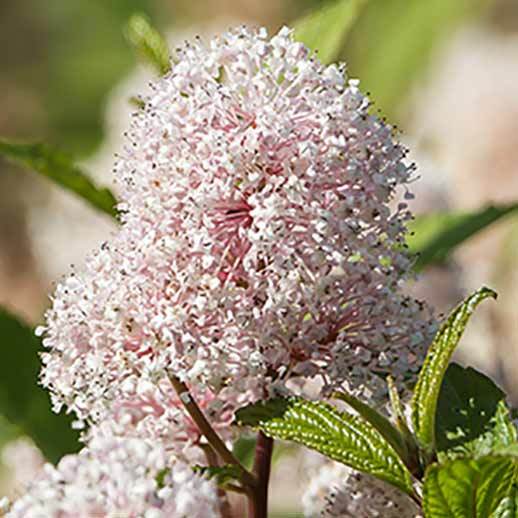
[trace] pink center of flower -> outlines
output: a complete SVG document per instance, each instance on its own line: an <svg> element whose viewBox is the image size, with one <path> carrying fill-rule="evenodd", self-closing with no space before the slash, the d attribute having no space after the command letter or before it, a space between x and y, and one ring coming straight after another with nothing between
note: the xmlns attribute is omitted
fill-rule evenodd
<svg viewBox="0 0 518 518"><path fill-rule="evenodd" d="M221 260L218 275L223 282L229 277L234 278L238 278L242 260L250 248L250 244L246 234L245 230L251 227L253 219L251 215L252 206L244 198L237 200L232 200L216 203L209 212L213 226L211 234L214 239L214 251L220 256Z"/></svg>
<svg viewBox="0 0 518 518"><path fill-rule="evenodd" d="M237 233L240 227L247 228L251 226L252 220L250 213L252 208L244 198L240 200L234 200L218 203L212 208L212 221L215 226L216 231L216 235L226 233L234 234Z"/></svg>

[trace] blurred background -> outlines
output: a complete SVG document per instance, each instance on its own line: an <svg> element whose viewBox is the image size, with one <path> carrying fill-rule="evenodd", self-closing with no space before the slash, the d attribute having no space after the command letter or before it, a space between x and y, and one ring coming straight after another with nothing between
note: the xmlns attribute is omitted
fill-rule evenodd
<svg viewBox="0 0 518 518"><path fill-rule="evenodd" d="M412 203L416 213L477 210L491 203L505 204L518 201L518 2L514 0L372 0L363 2L348 33L341 36L337 57L347 62L349 77L359 77L363 90L371 93L375 109L396 124L418 167L420 179L411 187L417 196ZM199 33L204 38L238 24L264 25L273 31L334 3L314 0L0 0L0 135L6 139L47 142L73 155L99 184L111 185L111 165L133 108L128 99L144 91L155 71L138 61L124 36L124 27L133 12L145 13L172 46ZM36 174L11 165L0 159L0 304L33 326L41 321L53 283L110 235L115 226L109 219ZM507 390L516 406L518 400L518 214L510 214L464 243L442 263L427 267L408 289L435 305L439 314L448 311L461 297L485 283L499 291L499 304L487 304L477 313L459 351L459 360L485 371ZM5 491L14 491L42 461L29 442L8 442L20 432L0 419L0 444L8 444L1 455ZM297 516L299 488L273 482L276 516ZM295 457L278 477L289 477L290 469L303 469Z"/></svg>

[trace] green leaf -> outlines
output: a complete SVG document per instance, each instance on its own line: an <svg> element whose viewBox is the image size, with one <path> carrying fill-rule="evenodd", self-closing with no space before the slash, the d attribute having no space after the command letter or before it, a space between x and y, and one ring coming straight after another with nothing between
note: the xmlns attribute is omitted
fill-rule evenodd
<svg viewBox="0 0 518 518"><path fill-rule="evenodd" d="M109 189L97 187L85 173L75 166L70 158L61 152L50 148L42 144L29 144L15 143L0 139L0 155L14 163L34 170L42 175L47 177L60 186L74 193L96 208L114 217L117 215L115 198Z"/></svg>
<svg viewBox="0 0 518 518"><path fill-rule="evenodd" d="M340 391L332 394L332 397L339 399L350 405L353 409L376 429L392 447L403 461L408 468L410 461L409 456L409 449L403 436L397 428L393 425L389 419L375 409L369 406L350 394Z"/></svg>
<svg viewBox="0 0 518 518"><path fill-rule="evenodd" d="M134 71L135 62L133 55L119 29L125 25L134 12L150 12L165 24L169 24L168 15L172 10L166 3L153 0L86 0L35 2L31 1L29 18L25 15L20 19L43 29L47 37L38 41L38 48L32 50L30 45L20 47L12 40L13 45L18 49L25 48L33 57L34 66L39 68L29 75L24 72L26 64L18 56L19 70L24 74L18 78L17 83L34 92L35 98L44 103L44 111L40 114L33 110L28 111L34 119L33 131L37 127L44 127L46 134L51 135L52 141L76 156L84 157L93 154L102 141L107 98L113 87ZM18 28L19 38L24 38L23 33L30 34L34 30L26 26L25 30ZM5 42L10 38L4 33ZM16 112L22 116L25 110ZM19 15L25 10L20 8ZM9 24L11 30L16 29Z"/></svg>
<svg viewBox="0 0 518 518"><path fill-rule="evenodd" d="M147 17L140 14L135 14L130 19L126 28L126 36L128 40L140 55L152 65L153 65L159 74L163 75L170 71L171 67L171 61L167 43L162 35L151 24Z"/></svg>
<svg viewBox="0 0 518 518"><path fill-rule="evenodd" d="M489 206L474 212L464 213L439 213L420 216L408 226L413 235L409 235L407 242L411 254L418 254L418 258L413 268L418 271L431 264L443 262L458 246L479 232L500 219L518 210L518 203L499 206Z"/></svg>
<svg viewBox="0 0 518 518"><path fill-rule="evenodd" d="M223 487L229 483L242 480L241 479L242 472L238 465L230 465L219 466L202 466L198 465L193 468L195 471L205 476L209 479L214 480L218 486Z"/></svg>
<svg viewBox="0 0 518 518"><path fill-rule="evenodd" d="M243 465L248 468L251 468L253 464L255 448L256 446L256 438L248 436L242 436L237 439L233 445L232 452L236 459Z"/></svg>
<svg viewBox="0 0 518 518"><path fill-rule="evenodd" d="M404 414L404 410L399 394L398 389L392 377L388 375L387 380L387 384L389 396L390 403L392 414L396 421L406 423L406 418Z"/></svg>
<svg viewBox="0 0 518 518"><path fill-rule="evenodd" d="M425 477L423 495L423 506L426 518L477 518L490 517L496 510L503 499L509 495L516 472L516 461L511 457L487 456L476 459L465 458L454 460L442 465L434 464L429 467Z"/></svg>
<svg viewBox="0 0 518 518"><path fill-rule="evenodd" d="M413 475L419 479L421 479L424 473L420 455L419 447L412 431L411 430L408 419L405 413L399 394L398 389L392 377L388 375L387 382L389 397L393 419L397 428L401 434L405 443L408 453L407 460L405 464Z"/></svg>
<svg viewBox="0 0 518 518"><path fill-rule="evenodd" d="M324 63L331 63L337 59L343 46L347 34L357 18L367 0L338 0L326 4L318 9L295 22L294 26L295 32L295 39L301 41L308 47L313 50L318 50L319 59Z"/></svg>
<svg viewBox="0 0 518 518"><path fill-rule="evenodd" d="M482 288L470 296L452 311L450 315L438 332L428 352L420 372L411 403L413 428L419 443L425 450L426 455L434 453L436 448L435 425L437 406L441 385L452 355L463 333L469 319L480 302L489 297L496 298L496 293L488 288Z"/></svg>
<svg viewBox="0 0 518 518"><path fill-rule="evenodd" d="M426 68L433 51L443 43L446 37L454 31L456 27L480 14L493 0L371 0L350 33L343 53L349 66L350 75L361 79L363 89L371 93L377 107L390 119L394 119L402 100L406 98L409 89Z"/></svg>
<svg viewBox="0 0 518 518"><path fill-rule="evenodd" d="M251 470L253 465L256 445L256 438L254 437L244 435L238 438L233 445L232 452L235 458L247 469ZM296 447L286 443L275 443L272 455L271 463L273 468L278 462L280 462L285 455L291 454Z"/></svg>
<svg viewBox="0 0 518 518"><path fill-rule="evenodd" d="M2 342L2 360L0 364L0 413L22 432L32 438L48 459L55 462L64 454L79 450L78 435L71 427L72 417L54 414L51 409L48 393L38 385L38 378L41 365L38 354L43 350L40 342L29 327L23 324L7 311L0 309L0 335Z"/></svg>
<svg viewBox="0 0 518 518"><path fill-rule="evenodd" d="M253 427L274 438L293 441L315 450L334 460L345 464L355 469L375 476L395 486L409 494L413 494L410 474L391 446L387 442L370 424L359 417L345 412L340 412L335 408L325 403L313 402L295 398L279 398L253 404L239 410L236 414L236 419L239 424Z"/></svg>
<svg viewBox="0 0 518 518"><path fill-rule="evenodd" d="M505 403L505 394L491 379L479 372L469 367L465 368L453 363L447 369L440 392L437 408L436 430L437 448L451 458L458 455L483 456L512 444L517 440L516 428L512 422L509 411Z"/></svg>
<svg viewBox="0 0 518 518"><path fill-rule="evenodd" d="M497 508L490 518L518 518L518 488L515 483L509 495L502 499Z"/></svg>
<svg viewBox="0 0 518 518"><path fill-rule="evenodd" d="M0 450L8 443L18 437L22 434L21 430L8 421L4 416L0 414Z"/></svg>
<svg viewBox="0 0 518 518"><path fill-rule="evenodd" d="M504 446L496 451L499 455L503 455L513 457L517 459L518 461L518 442L515 442L512 444Z"/></svg>

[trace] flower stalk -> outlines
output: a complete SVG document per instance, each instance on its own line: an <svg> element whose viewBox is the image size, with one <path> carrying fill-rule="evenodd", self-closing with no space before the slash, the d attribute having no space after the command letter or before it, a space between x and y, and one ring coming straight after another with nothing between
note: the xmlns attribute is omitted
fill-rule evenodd
<svg viewBox="0 0 518 518"><path fill-rule="evenodd" d="M267 518L268 504L268 490L272 456L274 443L272 438L266 436L263 432L259 431L257 438L253 471L257 481L256 487L249 501L249 518Z"/></svg>
<svg viewBox="0 0 518 518"><path fill-rule="evenodd" d="M212 427L190 393L187 385L174 375L169 374L169 378L183 405L208 442L211 453L216 453L226 463L238 466L241 471L241 482L249 500L249 518L267 518L268 500L268 490L274 441L262 432L258 432L254 461L253 474L248 471L235 457ZM213 458L210 463L215 463Z"/></svg>
<svg viewBox="0 0 518 518"><path fill-rule="evenodd" d="M238 466L241 472L241 482L248 488L253 489L257 485L255 477L239 462L228 448L220 437L212 427L190 393L187 385L174 375L169 374L169 378L184 407L207 440L209 444L225 463Z"/></svg>

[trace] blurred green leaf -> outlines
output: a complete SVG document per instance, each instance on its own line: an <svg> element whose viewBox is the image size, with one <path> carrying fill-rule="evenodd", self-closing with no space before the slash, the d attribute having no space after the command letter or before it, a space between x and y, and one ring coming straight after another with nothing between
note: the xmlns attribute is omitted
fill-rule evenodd
<svg viewBox="0 0 518 518"><path fill-rule="evenodd" d="M512 422L505 402L506 394L491 379L471 367L465 368L453 362L447 369L440 392L437 408L436 430L437 448L451 458L458 455L482 456L513 444L517 439L515 426Z"/></svg>
<svg viewBox="0 0 518 518"><path fill-rule="evenodd" d="M232 452L235 458L246 468L250 470L252 469L254 460L256 443L256 438L251 436L245 435L238 438L233 445ZM277 442L274 445L271 462L272 468L286 456L291 454L296 450L297 446L287 443L281 443Z"/></svg>
<svg viewBox="0 0 518 518"><path fill-rule="evenodd" d="M20 436L22 432L19 428L15 426L7 420L4 416L0 414L0 451L4 446L4 445Z"/></svg>
<svg viewBox="0 0 518 518"><path fill-rule="evenodd" d="M498 449L495 451L500 455L509 456L514 457L517 461L518 459L518 442L515 442L511 444Z"/></svg>
<svg viewBox="0 0 518 518"><path fill-rule="evenodd" d="M268 436L283 440L294 441L355 469L375 476L397 487L412 496L413 492L410 474L392 447L370 424L360 417L344 412L340 412L329 404L307 401L296 397L287 399L279 398L253 404L236 411L236 420L240 425L251 426L262 431Z"/></svg>
<svg viewBox="0 0 518 518"><path fill-rule="evenodd" d="M117 215L115 198L109 189L97 187L89 177L72 162L71 158L60 152L42 144L26 144L16 143L0 140L0 155L14 163L31 169L50 179L63 188L73 192L94 207L114 217Z"/></svg>
<svg viewBox="0 0 518 518"><path fill-rule="evenodd" d="M429 467L425 476L423 496L423 506L426 517L437 518L491 518L502 500L508 496L512 489L513 480L516 474L516 462L513 458L500 456L488 456L475 459L466 458L454 460L441 465L435 464Z"/></svg>
<svg viewBox="0 0 518 518"><path fill-rule="evenodd" d="M51 139L77 156L83 157L93 152L101 142L105 115L105 105L108 94L134 67L135 62L133 54L126 41L122 29L131 15L136 12L146 12L164 24L168 24L168 8L163 1L153 0L75 0L71 2L60 0L29 0L35 15L42 21L48 40L48 60L39 76L44 79L39 88L46 96L45 110L49 115L49 123L51 127ZM140 91L132 91L133 96Z"/></svg>
<svg viewBox="0 0 518 518"><path fill-rule="evenodd" d="M460 245L465 241L498 220L518 210L518 203L500 206L488 206L478 211L467 213L439 213L420 216L410 224L409 229L413 234L408 236L407 243L412 254L418 254L418 258L413 268L418 271L431 264L441 262Z"/></svg>
<svg viewBox="0 0 518 518"><path fill-rule="evenodd" d="M318 57L324 63L330 63L334 61L338 58L348 32L357 18L367 0L338 0L336 1L327 3L294 23L295 35L295 39L303 42L306 46L315 51L318 50Z"/></svg>
<svg viewBox="0 0 518 518"><path fill-rule="evenodd" d="M436 439L435 432L437 407L441 386L451 357L461 338L469 319L480 302L489 297L496 298L496 293L488 288L482 288L467 298L452 311L437 333L426 357L418 377L411 403L413 428L420 446L424 448L426 456L432 456L436 447Z"/></svg>
<svg viewBox="0 0 518 518"><path fill-rule="evenodd" d="M377 106L390 118L394 118L400 102L406 95L409 87L425 68L434 49L441 45L449 34L462 23L480 14L492 0L371 0L349 34L343 55L349 66L350 75L360 78L363 90L370 92Z"/></svg>
<svg viewBox="0 0 518 518"><path fill-rule="evenodd" d="M0 308L0 336L2 347L2 360L0 364L0 413L22 432L32 438L36 444L50 461L55 462L64 454L79 450L78 433L71 428L72 416L58 415L52 412L48 393L37 384L41 365L39 355L43 348L32 330L5 310Z"/></svg>
<svg viewBox="0 0 518 518"><path fill-rule="evenodd" d="M256 438L248 436L242 436L236 440L233 446L232 452L234 456L238 459L241 464L247 468L251 468L253 464L255 448L256 446Z"/></svg>
<svg viewBox="0 0 518 518"><path fill-rule="evenodd" d="M161 34L151 24L147 17L140 14L135 14L130 19L126 28L126 36L128 40L140 55L155 68L160 75L166 74L171 69L171 64L169 51L167 43Z"/></svg>

